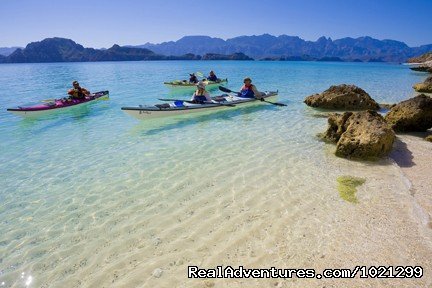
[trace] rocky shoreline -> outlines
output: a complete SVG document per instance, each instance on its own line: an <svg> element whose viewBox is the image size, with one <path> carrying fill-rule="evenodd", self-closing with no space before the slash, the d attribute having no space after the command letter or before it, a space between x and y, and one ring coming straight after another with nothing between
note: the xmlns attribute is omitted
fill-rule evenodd
<svg viewBox="0 0 432 288"><path fill-rule="evenodd" d="M391 152L396 133L419 132L425 132L432 127L432 98L424 94L421 94L397 104L389 105L380 105L364 90L354 85L349 85L344 84L333 86L321 93L312 95L305 98L304 103L309 106L322 109L339 110L346 111L342 114L335 113L328 115L328 127L326 133L319 135L324 139L336 144L335 156L351 159L369 160L387 156ZM376 111L381 109L389 109L385 116Z"/></svg>
<svg viewBox="0 0 432 288"><path fill-rule="evenodd" d="M430 176L432 159L432 98L426 94L421 94L396 104L379 104L364 90L354 85L343 85L333 86L321 93L306 97L304 101L308 106L322 110L342 110L342 113L330 113L326 115L328 123L327 130L319 135L320 139L336 144L335 156L356 160L376 160L387 156L395 162L406 179L410 194L413 199L413 211L421 221L421 225L428 228L425 233L432 228L432 199L431 194L432 180ZM428 77L424 83L432 89L432 77ZM413 88L419 92L417 84Z"/></svg>

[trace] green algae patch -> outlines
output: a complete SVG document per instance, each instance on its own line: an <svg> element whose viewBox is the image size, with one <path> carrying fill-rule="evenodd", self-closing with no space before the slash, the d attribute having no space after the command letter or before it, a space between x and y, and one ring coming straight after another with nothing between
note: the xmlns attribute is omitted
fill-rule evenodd
<svg viewBox="0 0 432 288"><path fill-rule="evenodd" d="M340 197L346 201L352 203L358 203L358 200L356 196L356 191L357 191L356 187L361 185L365 183L366 179L357 177L349 176L341 176L337 178L338 185L338 189Z"/></svg>

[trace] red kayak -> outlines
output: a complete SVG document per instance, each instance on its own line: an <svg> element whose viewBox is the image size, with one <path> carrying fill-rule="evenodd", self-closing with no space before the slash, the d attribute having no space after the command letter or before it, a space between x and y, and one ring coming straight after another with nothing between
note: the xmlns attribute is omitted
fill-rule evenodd
<svg viewBox="0 0 432 288"><path fill-rule="evenodd" d="M88 103L100 99L105 99L109 98L109 91L100 91L85 97L85 99L72 99L68 98L60 99L56 99L51 102L25 107L10 108L6 111L25 117L30 117L42 115L56 110L66 108L73 107L78 105Z"/></svg>

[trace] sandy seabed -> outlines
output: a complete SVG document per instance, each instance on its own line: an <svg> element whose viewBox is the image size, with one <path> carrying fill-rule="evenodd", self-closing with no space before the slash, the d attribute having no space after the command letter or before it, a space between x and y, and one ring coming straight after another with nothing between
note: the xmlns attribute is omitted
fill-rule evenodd
<svg viewBox="0 0 432 288"><path fill-rule="evenodd" d="M224 179L228 174L235 175L233 182L205 181L191 191L187 181L180 185L179 195L175 203L164 203L155 198L150 201L153 207L143 219L130 219L132 224L118 231L118 237L124 238L120 247L110 247L111 252L95 259L102 258L87 266L79 274L64 280L72 286L80 286L80 281L87 287L357 287L432 287L432 206L430 169L432 144L417 136L399 136L391 157L378 165L356 162L356 175L367 179L366 183L357 189L358 204L348 203L340 198L335 187L319 185L322 172L314 171L307 172L315 185L305 185L293 178L303 172L282 169L270 180L251 167L244 174L233 171L221 171L215 179ZM424 277L417 279L267 279L187 279L187 265L195 265L201 268L212 268L230 265L235 268L241 265L247 268L314 268L318 273L327 268L353 268L357 265L368 266L419 266L423 267ZM339 158L334 164L335 174L349 171L350 162ZM141 225L146 225L145 233L134 234L134 230ZM250 173L256 173L257 177L251 181L244 176ZM253 163L252 167L259 167L261 163Z"/></svg>

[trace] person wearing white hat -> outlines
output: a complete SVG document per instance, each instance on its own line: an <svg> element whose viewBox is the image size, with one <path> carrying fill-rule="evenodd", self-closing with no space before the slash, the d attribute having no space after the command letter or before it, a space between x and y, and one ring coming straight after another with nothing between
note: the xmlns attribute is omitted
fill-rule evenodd
<svg viewBox="0 0 432 288"><path fill-rule="evenodd" d="M205 84L203 81L199 81L197 85L197 89L192 96L191 101L196 102L194 103L212 102L212 100L208 91L205 90Z"/></svg>

